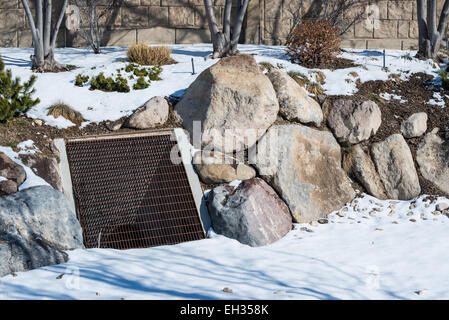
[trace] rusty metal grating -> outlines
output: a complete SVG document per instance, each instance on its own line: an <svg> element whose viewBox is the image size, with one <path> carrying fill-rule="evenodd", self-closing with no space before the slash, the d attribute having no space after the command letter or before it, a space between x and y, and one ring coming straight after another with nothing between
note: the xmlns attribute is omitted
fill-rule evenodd
<svg viewBox="0 0 449 320"><path fill-rule="evenodd" d="M87 248L110 248L121 249L140 248L173 244L206 238L183 163L173 164L169 155L177 144L172 131L147 134L135 134L75 139L66 141L66 149L71 175L74 198L80 223L83 229L84 243Z"/></svg>

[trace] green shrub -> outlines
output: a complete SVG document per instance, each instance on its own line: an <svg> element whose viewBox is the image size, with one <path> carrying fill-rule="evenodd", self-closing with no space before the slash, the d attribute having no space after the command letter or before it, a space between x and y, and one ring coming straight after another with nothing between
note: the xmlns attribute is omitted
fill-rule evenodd
<svg viewBox="0 0 449 320"><path fill-rule="evenodd" d="M133 85L133 89L136 90L140 90L148 88L150 84L147 82L143 76L142 76L138 78L136 83Z"/></svg>
<svg viewBox="0 0 449 320"><path fill-rule="evenodd" d="M118 76L115 80L111 77L105 77L103 72L94 77L92 77L91 81L91 85L90 89L93 90L100 90L108 92L114 92L112 91L121 92L128 92L130 91L130 87L129 87L126 79L120 76Z"/></svg>
<svg viewBox="0 0 449 320"><path fill-rule="evenodd" d="M442 78L442 86L444 90L449 90L449 75L447 71L443 71L443 70L439 73Z"/></svg>
<svg viewBox="0 0 449 320"><path fill-rule="evenodd" d="M85 75L84 77L82 74L78 74L75 79L75 85L80 87L85 86L83 85L89 81L89 76Z"/></svg>
<svg viewBox="0 0 449 320"><path fill-rule="evenodd" d="M135 76L140 77L144 77L148 75L148 72L146 68L140 68L142 69L135 68L133 72Z"/></svg>
<svg viewBox="0 0 449 320"><path fill-rule="evenodd" d="M163 70L161 66L159 65L148 69L149 75L150 80L153 81L157 81L161 80L160 75L161 74Z"/></svg>
<svg viewBox="0 0 449 320"><path fill-rule="evenodd" d="M14 80L12 77L12 73L10 69L5 69L5 65L0 56L0 121L2 122L10 120L16 116L26 112L41 101L38 99L32 99L32 95L35 91L34 86L36 78L33 74L28 81L22 84L20 82L20 78L16 77Z"/></svg>

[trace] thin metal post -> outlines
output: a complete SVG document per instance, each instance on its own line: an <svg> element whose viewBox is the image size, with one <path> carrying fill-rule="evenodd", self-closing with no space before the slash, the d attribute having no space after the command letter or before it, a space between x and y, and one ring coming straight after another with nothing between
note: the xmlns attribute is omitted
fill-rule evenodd
<svg viewBox="0 0 449 320"><path fill-rule="evenodd" d="M192 57L191 61L192 65L192 75L195 75L195 69L194 60Z"/></svg>
<svg viewBox="0 0 449 320"><path fill-rule="evenodd" d="M383 67L385 70L386 66L386 51L384 48L383 53Z"/></svg>

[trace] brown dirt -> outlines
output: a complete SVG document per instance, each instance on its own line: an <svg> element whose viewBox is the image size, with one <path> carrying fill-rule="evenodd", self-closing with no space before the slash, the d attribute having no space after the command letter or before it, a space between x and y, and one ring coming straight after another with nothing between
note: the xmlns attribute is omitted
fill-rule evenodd
<svg viewBox="0 0 449 320"><path fill-rule="evenodd" d="M342 69L350 68L356 66L352 60L341 58L337 58L334 60L328 61L322 62L322 63L318 65L312 64L302 64L300 65L307 68L320 69L329 69L333 71L335 70Z"/></svg>
<svg viewBox="0 0 449 320"><path fill-rule="evenodd" d="M0 123L0 146L11 146L15 151L19 151L16 147L18 143L28 140L33 140L35 144L45 156L54 157L54 155L50 146L53 139L60 138L70 138L84 136L107 134L114 133L108 129L106 121L96 124L91 124L81 129L77 125L66 129L58 129L54 127L45 125L39 126L36 124L34 120L26 117L18 117L6 123ZM155 129L181 127L174 117L173 108L171 108L169 119L164 125L156 127ZM137 130L126 128L122 128L116 133L125 132L134 132L139 130ZM124 121L127 117L123 117L120 121Z"/></svg>
<svg viewBox="0 0 449 320"><path fill-rule="evenodd" d="M354 95L350 97L344 96L333 96L329 97L330 103L339 98L349 98L358 101L374 100L382 111L382 124L375 136L371 138L369 142L363 143L366 144L382 141L392 134L401 133L400 129L401 123L414 113L421 112L426 112L428 116L428 133L438 126L439 130L438 135L444 139L449 139L449 107L444 108L426 103L433 98L433 92L424 87L423 83L433 77L429 75L421 73L412 75L408 81L397 81L393 80L383 81L368 81L358 86L359 91ZM415 161L415 166L417 169L422 190L422 193L436 195L447 196L439 190L430 182L424 179L420 172L419 167ZM415 160L417 149L420 142L421 138L406 139ZM387 101L378 96L382 93L391 93L400 96L408 102L400 104L399 100L392 99ZM446 104L449 105L449 100L445 99ZM444 92L441 92L441 96L444 96Z"/></svg>

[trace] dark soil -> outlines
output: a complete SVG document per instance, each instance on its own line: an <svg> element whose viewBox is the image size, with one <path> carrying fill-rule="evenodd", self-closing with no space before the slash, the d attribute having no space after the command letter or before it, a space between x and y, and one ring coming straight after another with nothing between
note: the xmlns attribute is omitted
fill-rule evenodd
<svg viewBox="0 0 449 320"><path fill-rule="evenodd" d="M308 63L304 63L300 65L307 68L322 69L328 69L333 70L344 69L354 67L356 66L352 60L341 58L335 58L337 59L324 61L319 64Z"/></svg>
<svg viewBox="0 0 449 320"><path fill-rule="evenodd" d="M18 151L16 147L18 143L28 140L33 140L35 144L43 154L44 156L55 157L52 151L51 144L51 140L58 138L71 138L75 137L96 135L109 134L114 133L108 127L108 122L106 121L96 124L91 124L81 129L77 125L63 130L50 126L44 125L38 126L33 119L25 117L18 117L6 123L0 123L0 146L9 146ZM164 125L153 128L155 129L180 127L174 116L172 108L171 109L169 119ZM137 130L126 128L122 128L114 132L118 133L123 132L136 132ZM124 117L116 122L123 122L128 117Z"/></svg>
<svg viewBox="0 0 449 320"><path fill-rule="evenodd" d="M422 84L433 77L429 75L420 73L412 75L408 81L398 81L394 80L382 81L368 81L358 86L359 91L354 95L350 97L344 96L333 96L329 97L330 103L340 98L349 98L358 101L374 100L382 111L382 124L375 136L371 138L369 142L363 143L366 145L384 140L389 136L396 133L401 133L400 129L401 123L414 113L421 112L426 112L428 116L428 133L435 128L439 128L438 135L444 139L449 139L449 107L443 108L439 106L428 104L428 101L433 98L433 93ZM422 193L429 194L447 196L440 191L430 182L424 179L419 170L419 166L415 163L418 173L422 190ZM378 96L382 93L389 93L398 95L408 102L402 103L398 100L393 99L386 101ZM421 138L406 139L414 158ZM446 105L449 105L449 100L445 98ZM444 97L445 93L441 91L441 96Z"/></svg>

